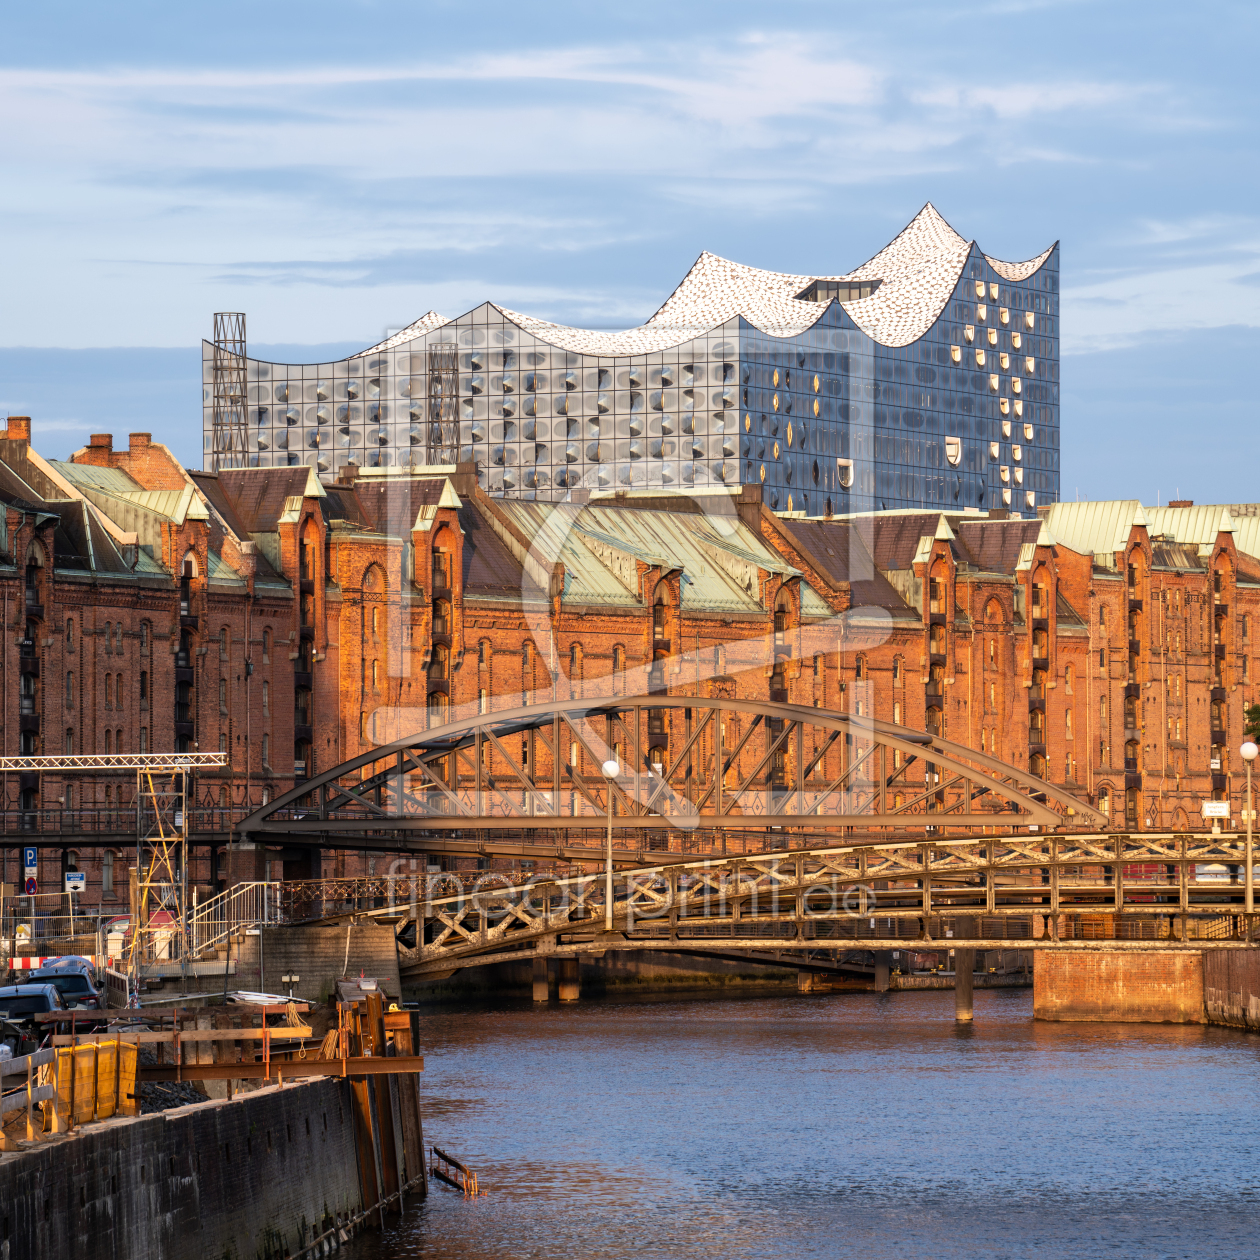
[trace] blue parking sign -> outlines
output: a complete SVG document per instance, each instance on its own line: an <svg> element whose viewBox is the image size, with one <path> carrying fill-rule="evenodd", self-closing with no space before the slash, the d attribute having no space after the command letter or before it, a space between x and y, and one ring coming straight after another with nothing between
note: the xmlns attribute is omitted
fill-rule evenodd
<svg viewBox="0 0 1260 1260"><path fill-rule="evenodd" d="M25 874L36 874L38 868L37 849L34 847L25 847L23 850Z"/></svg>

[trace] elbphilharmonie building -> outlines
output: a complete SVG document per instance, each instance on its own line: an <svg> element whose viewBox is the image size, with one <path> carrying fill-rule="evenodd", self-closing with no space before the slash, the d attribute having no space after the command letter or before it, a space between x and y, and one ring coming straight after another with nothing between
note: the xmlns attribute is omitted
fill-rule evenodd
<svg viewBox="0 0 1260 1260"><path fill-rule="evenodd" d="M841 275L796 275L760 270L704 252L659 310L641 327L617 332L580 330L551 323L487 302L451 320L432 311L386 340L340 362L296 365L245 359L245 427L235 462L261 467L306 464L329 480L345 465L383 468L475 462L479 484L494 495L559 501L578 491L763 486L765 503L779 511L818 515L898 508L1031 509L1059 499L1058 246L1018 264L994 259L960 236L930 204L871 261ZM204 419L207 459L215 452L214 343L204 344Z"/></svg>

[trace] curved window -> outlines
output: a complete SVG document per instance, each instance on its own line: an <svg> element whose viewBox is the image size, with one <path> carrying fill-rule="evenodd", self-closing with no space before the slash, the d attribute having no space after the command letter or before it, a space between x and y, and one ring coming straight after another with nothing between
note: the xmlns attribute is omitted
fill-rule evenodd
<svg viewBox="0 0 1260 1260"><path fill-rule="evenodd" d="M428 668L428 676L431 681L443 681L447 679L449 670L449 649L443 644L435 644Z"/></svg>
<svg viewBox="0 0 1260 1260"><path fill-rule="evenodd" d="M269 628L263 630L262 645L262 654L264 663L270 663L270 659L272 650L272 633Z"/></svg>
<svg viewBox="0 0 1260 1260"><path fill-rule="evenodd" d="M74 652L74 623L72 619L67 619L65 630L65 645L67 652ZM1244 638L1246 637L1244 632Z"/></svg>
<svg viewBox="0 0 1260 1260"><path fill-rule="evenodd" d="M66 677L65 704L67 708L72 708L74 704L74 676L73 672L67 672Z"/></svg>
<svg viewBox="0 0 1260 1260"><path fill-rule="evenodd" d="M449 635L451 631L451 608L449 602L445 600L438 600L433 602L433 621L432 634L437 635Z"/></svg>

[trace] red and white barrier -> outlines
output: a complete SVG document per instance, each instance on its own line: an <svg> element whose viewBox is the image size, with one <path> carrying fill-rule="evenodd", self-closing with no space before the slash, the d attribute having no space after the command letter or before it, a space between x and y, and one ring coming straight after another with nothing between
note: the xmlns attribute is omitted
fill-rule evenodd
<svg viewBox="0 0 1260 1260"><path fill-rule="evenodd" d="M18 956L8 959L9 968L15 971L36 970L66 955L44 957L30 956ZM112 966L113 962L112 956L97 955L76 955L76 957L85 957L98 969Z"/></svg>

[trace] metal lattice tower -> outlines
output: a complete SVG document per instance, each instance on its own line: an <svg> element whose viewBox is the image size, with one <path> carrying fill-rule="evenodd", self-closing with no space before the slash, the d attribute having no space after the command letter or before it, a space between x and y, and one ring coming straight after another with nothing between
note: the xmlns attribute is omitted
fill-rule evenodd
<svg viewBox="0 0 1260 1260"><path fill-rule="evenodd" d="M211 471L247 466L248 440L246 366L246 326L244 313L220 312L214 314L212 395L213 415Z"/></svg>
<svg viewBox="0 0 1260 1260"><path fill-rule="evenodd" d="M137 770L137 882L128 967L132 991L138 988L141 964L164 959L186 965L187 955L187 800L191 767L167 766Z"/></svg>
<svg viewBox="0 0 1260 1260"><path fill-rule="evenodd" d="M456 462L458 451L457 394L458 382L456 345L444 342L428 348L428 411L426 427L426 465L452 464Z"/></svg>

